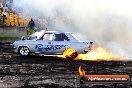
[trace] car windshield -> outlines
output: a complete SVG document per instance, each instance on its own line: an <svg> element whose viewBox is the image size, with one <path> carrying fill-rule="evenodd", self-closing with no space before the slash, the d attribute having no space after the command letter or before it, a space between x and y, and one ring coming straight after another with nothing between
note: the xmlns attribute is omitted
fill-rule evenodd
<svg viewBox="0 0 132 88"><path fill-rule="evenodd" d="M45 31L46 30L41 30L41 31L33 33L34 34L30 35L31 38L35 38L39 39L44 35Z"/></svg>

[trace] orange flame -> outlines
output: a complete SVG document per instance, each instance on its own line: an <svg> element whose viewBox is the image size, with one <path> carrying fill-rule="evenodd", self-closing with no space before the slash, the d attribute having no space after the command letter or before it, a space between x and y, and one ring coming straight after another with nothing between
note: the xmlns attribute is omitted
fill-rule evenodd
<svg viewBox="0 0 132 88"><path fill-rule="evenodd" d="M66 49L65 48L63 55L65 56L69 56L75 52L76 52L74 49L70 48Z"/></svg>
<svg viewBox="0 0 132 88"><path fill-rule="evenodd" d="M81 65L78 70L79 71L79 75L82 76L86 75L85 74L84 68L83 70L81 67Z"/></svg>
<svg viewBox="0 0 132 88"><path fill-rule="evenodd" d="M96 49L86 53L87 54L78 54L76 58L73 59L76 60L94 60L92 61L97 60L102 60L106 61L115 60L127 60L127 57L121 56L113 56L112 53L107 52L106 50L100 47L96 48ZM73 52L74 54L76 51L74 49L70 48L67 49L65 49L63 55L59 55L58 57L62 58L67 59L68 55L70 58L70 56L74 56Z"/></svg>
<svg viewBox="0 0 132 88"><path fill-rule="evenodd" d="M100 47L98 48L94 51L91 51L85 54L79 54L77 58L75 59L78 60L103 60L107 61L112 60L125 60L128 58L121 56L113 56L112 53L107 52L106 50Z"/></svg>
<svg viewBox="0 0 132 88"><path fill-rule="evenodd" d="M77 51L71 48L68 48L64 50L63 55L59 55L57 56L66 60L67 58L71 58L74 59L77 55L76 56L77 53L75 52Z"/></svg>

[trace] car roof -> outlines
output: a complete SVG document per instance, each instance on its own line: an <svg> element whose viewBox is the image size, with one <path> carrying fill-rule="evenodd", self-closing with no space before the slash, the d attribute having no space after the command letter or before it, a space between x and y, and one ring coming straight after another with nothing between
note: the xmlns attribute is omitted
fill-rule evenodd
<svg viewBox="0 0 132 88"><path fill-rule="evenodd" d="M47 31L44 33L72 33L70 32L65 32L53 31Z"/></svg>

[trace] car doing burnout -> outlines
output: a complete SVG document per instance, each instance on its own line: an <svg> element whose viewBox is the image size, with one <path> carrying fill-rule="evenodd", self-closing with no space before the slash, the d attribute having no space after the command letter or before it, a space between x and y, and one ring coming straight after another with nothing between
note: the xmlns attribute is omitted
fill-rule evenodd
<svg viewBox="0 0 132 88"><path fill-rule="evenodd" d="M71 48L77 51L77 53L84 53L84 50L87 50L88 46L88 43L86 42L80 42L72 33L68 32L62 33L64 32L50 31L46 31L42 30L42 31L34 33L34 34L29 37L30 38L24 39L24 38L18 41L15 41L13 44L14 52L18 53L22 56L26 56L32 54L30 53L41 54L46 54L50 55L63 54L64 50L68 48Z"/></svg>

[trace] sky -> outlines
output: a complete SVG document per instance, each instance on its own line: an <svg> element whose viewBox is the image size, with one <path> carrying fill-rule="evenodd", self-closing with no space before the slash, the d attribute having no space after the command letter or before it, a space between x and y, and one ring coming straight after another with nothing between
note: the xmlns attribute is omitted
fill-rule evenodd
<svg viewBox="0 0 132 88"><path fill-rule="evenodd" d="M116 55L126 55L130 57L131 57L132 49L132 28L131 30L132 22L132 0L14 0L14 5L16 8L20 7L24 9L25 13L26 13L30 15L34 15L38 17L42 16L49 20L47 26L48 30L61 31L65 32L68 31L72 32L83 41L93 41L96 45L101 46L107 49L112 52Z"/></svg>

